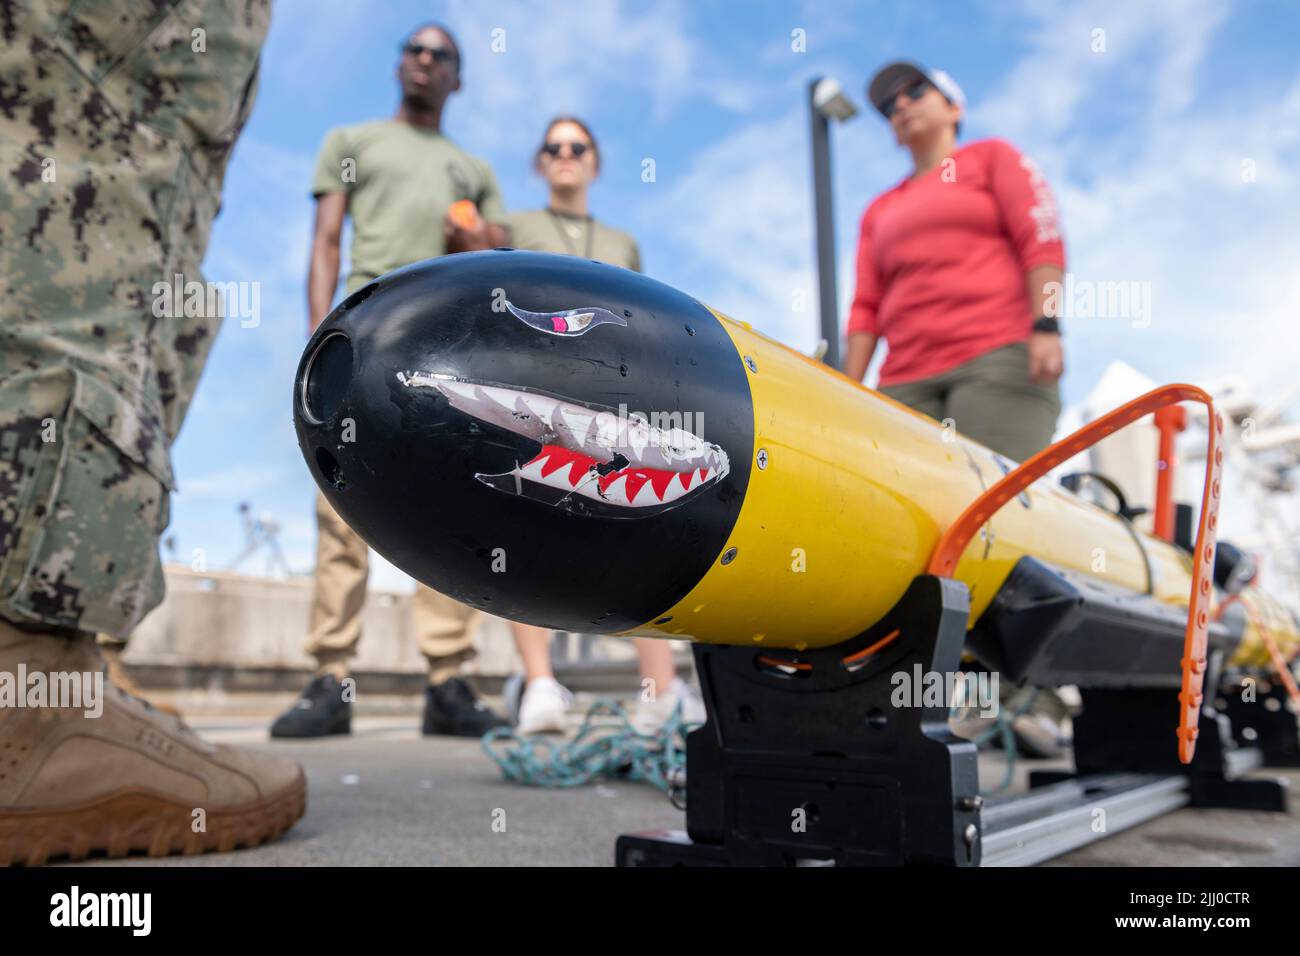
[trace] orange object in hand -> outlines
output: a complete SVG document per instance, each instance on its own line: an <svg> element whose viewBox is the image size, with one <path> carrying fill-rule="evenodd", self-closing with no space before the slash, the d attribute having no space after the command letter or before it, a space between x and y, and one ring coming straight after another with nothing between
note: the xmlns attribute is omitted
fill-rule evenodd
<svg viewBox="0 0 1300 956"><path fill-rule="evenodd" d="M448 214L451 220L456 226L468 230L473 230L479 225L480 219L477 208L474 202L468 199L456 201L449 207Z"/></svg>

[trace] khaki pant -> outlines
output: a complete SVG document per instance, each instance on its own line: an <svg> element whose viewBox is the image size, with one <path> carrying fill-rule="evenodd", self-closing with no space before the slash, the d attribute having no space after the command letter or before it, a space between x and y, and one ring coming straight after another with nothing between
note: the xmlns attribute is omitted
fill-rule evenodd
<svg viewBox="0 0 1300 956"><path fill-rule="evenodd" d="M323 494L317 493L318 536L315 581L309 632L304 649L318 660L318 673L332 672L341 679L348 675L348 660L355 655L361 635L361 615L366 595L368 572L368 546L329 505ZM473 634L480 612L418 583L412 603L412 618L418 646L429 662L429 683L437 684L456 674L463 663L474 657Z"/></svg>
<svg viewBox="0 0 1300 956"><path fill-rule="evenodd" d="M1017 462L1022 462L1051 443L1061 406L1058 385L1036 385L1029 377L1028 346L1024 343L1016 343L990 351L938 376L881 388L882 393L941 422L951 420L956 431Z"/></svg>

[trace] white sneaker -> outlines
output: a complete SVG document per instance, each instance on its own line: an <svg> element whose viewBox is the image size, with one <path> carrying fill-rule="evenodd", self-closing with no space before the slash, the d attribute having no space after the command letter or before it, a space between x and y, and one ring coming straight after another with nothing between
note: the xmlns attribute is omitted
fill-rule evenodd
<svg viewBox="0 0 1300 956"><path fill-rule="evenodd" d="M665 692L658 694L654 700L648 701L640 698L632 724L639 734L656 735L672 715L680 702L682 710L681 718L684 723L694 725L703 724L706 719L705 706L698 692L679 677L675 677Z"/></svg>
<svg viewBox="0 0 1300 956"><path fill-rule="evenodd" d="M516 733L522 737L545 733L565 733L567 711L573 700L572 694L552 677L541 677L529 681L525 687L520 705Z"/></svg>

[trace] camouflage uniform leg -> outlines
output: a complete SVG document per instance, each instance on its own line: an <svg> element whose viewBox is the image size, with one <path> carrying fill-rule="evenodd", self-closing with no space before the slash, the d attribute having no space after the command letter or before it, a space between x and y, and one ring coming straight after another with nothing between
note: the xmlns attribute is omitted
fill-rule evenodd
<svg viewBox="0 0 1300 956"><path fill-rule="evenodd" d="M16 623L123 635L162 599L163 582L156 540L169 521L170 450L220 321L220 308L187 317L179 302L160 308L162 286L201 279L198 268L218 204L226 161L254 100L259 50L269 24L269 0L153 0L133 8L122 0L31 0L23 5L0 1L0 615Z"/></svg>

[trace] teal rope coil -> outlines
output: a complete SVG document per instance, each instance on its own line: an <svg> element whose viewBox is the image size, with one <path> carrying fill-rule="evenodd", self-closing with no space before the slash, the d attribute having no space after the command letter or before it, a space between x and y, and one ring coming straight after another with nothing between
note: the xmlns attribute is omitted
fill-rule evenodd
<svg viewBox="0 0 1300 956"><path fill-rule="evenodd" d="M1013 710L1009 718L1001 707L993 719L993 726L979 733L969 741L979 748L995 737L1000 737L1000 742L1007 761L1002 781L992 790L984 791L984 796L997 796L1008 790L1013 781L1018 754L1018 750L1014 735L1013 721L1029 711L1037 700L1039 690L1035 689L1024 703ZM953 704L949 710L950 719L958 715L961 710L970 709Z"/></svg>
<svg viewBox="0 0 1300 956"><path fill-rule="evenodd" d="M495 728L483 736L480 744L487 755L501 770L505 779L525 785L552 788L571 788L585 785L596 779L617 779L648 782L669 795L679 790L685 767L685 735L696 726L682 722L680 702L658 733L647 735L636 731L622 706L610 699L599 699L590 707L576 736L570 741L554 742L541 736L521 737L508 727Z"/></svg>

